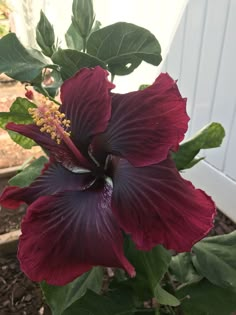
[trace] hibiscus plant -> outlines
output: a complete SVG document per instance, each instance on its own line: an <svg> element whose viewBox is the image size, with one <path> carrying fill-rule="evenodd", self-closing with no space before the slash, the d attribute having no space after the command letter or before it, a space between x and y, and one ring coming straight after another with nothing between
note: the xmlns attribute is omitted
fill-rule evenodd
<svg viewBox="0 0 236 315"><path fill-rule="evenodd" d="M160 46L154 35L146 29L133 24L120 22L104 27L96 20L92 0L74 0L72 8L72 22L65 36L68 49L61 49L52 25L42 11L36 30L36 39L40 50L25 48L13 32L0 39L0 71L26 85L26 98L17 98L8 112L0 113L0 126L6 129L13 140L26 149L39 144L46 154L28 165L10 181L0 198L1 205L15 210L22 203L29 205L21 226L22 234L19 241L18 256L22 271L31 279L40 283L45 299L54 315L146 315L169 314L194 315L229 315L236 310L236 233L222 236L206 237L213 227L216 208L210 196L195 187L181 176L181 171L192 167L202 159L197 156L200 150L220 146L224 136L224 130L220 124L212 123L201 130L192 139L182 142L187 129L189 118L186 112L186 99L182 97L174 80L166 73L160 74L152 85L124 94L115 94L113 80L116 75L129 75L144 61L158 67L162 59Z"/></svg>

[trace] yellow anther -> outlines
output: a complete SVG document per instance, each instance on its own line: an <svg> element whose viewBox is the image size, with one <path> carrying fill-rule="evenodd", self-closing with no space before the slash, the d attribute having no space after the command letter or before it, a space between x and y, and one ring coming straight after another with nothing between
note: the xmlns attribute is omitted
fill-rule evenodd
<svg viewBox="0 0 236 315"><path fill-rule="evenodd" d="M60 112L58 106L47 98L41 96L38 100L39 104L37 108L29 108L28 111L32 117L36 125L40 127L40 131L50 134L52 140L55 140L57 144L60 144L63 137L69 137L71 133L67 131L70 127L70 120L65 119L65 114Z"/></svg>

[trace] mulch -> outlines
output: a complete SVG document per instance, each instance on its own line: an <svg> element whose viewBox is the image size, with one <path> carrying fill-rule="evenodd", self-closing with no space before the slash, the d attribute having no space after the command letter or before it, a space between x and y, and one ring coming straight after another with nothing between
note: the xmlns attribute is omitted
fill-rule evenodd
<svg viewBox="0 0 236 315"><path fill-rule="evenodd" d="M20 271L19 264L15 256L9 256L7 257L0 257L0 315L41 315L45 314L45 306L42 297L41 291L38 284L32 282Z"/></svg>

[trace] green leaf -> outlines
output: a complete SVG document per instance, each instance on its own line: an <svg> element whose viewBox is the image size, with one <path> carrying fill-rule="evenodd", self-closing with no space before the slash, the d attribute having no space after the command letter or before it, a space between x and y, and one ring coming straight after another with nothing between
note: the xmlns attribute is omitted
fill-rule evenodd
<svg viewBox="0 0 236 315"><path fill-rule="evenodd" d="M130 315L134 314L135 308L130 299L127 298L126 292L120 295L118 301L116 296L112 296L108 297L99 295L89 290L88 290L84 296L69 307L63 314L64 315L122 315Z"/></svg>
<svg viewBox="0 0 236 315"><path fill-rule="evenodd" d="M93 7L93 1L91 0L73 0L72 9L73 16L72 17L72 22L76 29L77 28L82 38L87 38L89 35L91 31L95 19L95 15Z"/></svg>
<svg viewBox="0 0 236 315"><path fill-rule="evenodd" d="M163 305L167 305L176 307L176 306L180 305L180 301L173 295L168 292L161 287L160 284L157 284L154 291L154 295L157 300L158 303Z"/></svg>
<svg viewBox="0 0 236 315"><path fill-rule="evenodd" d="M171 254L160 245L155 247L149 251L145 251L137 250L131 239L125 243L125 250L126 256L131 263L135 267L136 273L136 277L132 279L125 281L126 285L130 285L136 292L137 295L144 299L146 299L154 296L154 292L157 285L164 275L168 268L171 258Z"/></svg>
<svg viewBox="0 0 236 315"><path fill-rule="evenodd" d="M102 268L98 267L94 267L92 270L86 273L76 279L72 282L64 286L55 286L49 285L45 282L41 283L41 287L43 291L47 303L50 307L53 315L60 315L71 305L80 298L86 293L87 289L90 289L97 293L99 293L101 289L103 277L103 273Z"/></svg>
<svg viewBox="0 0 236 315"><path fill-rule="evenodd" d="M236 293L226 289L221 288L212 284L205 279L197 283L192 284L184 287L176 292L179 299L182 299L181 307L183 310L185 315L230 315L234 311L236 311Z"/></svg>
<svg viewBox="0 0 236 315"><path fill-rule="evenodd" d="M29 51L26 50L20 42L14 33L10 33L3 37L0 41L0 73L3 72L7 74L11 78L21 81L31 81L39 75L42 71L42 69L47 65L40 60L32 56Z"/></svg>
<svg viewBox="0 0 236 315"><path fill-rule="evenodd" d="M192 261L192 257L191 253L181 253L177 255L172 257L170 265L170 273L176 278L174 279L178 281L182 284L196 282L200 281L203 277L197 273L197 272L193 265Z"/></svg>
<svg viewBox="0 0 236 315"><path fill-rule="evenodd" d="M44 164L48 162L48 160L46 157L42 156L32 162L29 166L25 167L22 171L13 177L9 180L9 184L12 186L25 187L30 185L34 180L37 177L41 174L41 171L44 165Z"/></svg>
<svg viewBox="0 0 236 315"><path fill-rule="evenodd" d="M149 31L143 28L133 24L123 22L119 22L103 28L91 34L88 40L87 47L87 52L105 62L108 66L109 71L114 75L125 75L130 73L139 66L142 61L145 61L155 66L159 65L162 59L161 54L161 48L155 36Z"/></svg>
<svg viewBox="0 0 236 315"><path fill-rule="evenodd" d="M195 255L193 258L193 263L198 272L208 279L210 282L223 288L227 288L236 291L236 231L226 235L211 237L209 237L195 244L192 250Z"/></svg>
<svg viewBox="0 0 236 315"><path fill-rule="evenodd" d="M96 58L85 53L80 52L75 50L68 49L64 50L60 49L52 56L52 60L57 64L61 66L61 75L63 80L65 80L71 77L80 69L84 67L95 67L95 66L99 65L104 68L106 68L105 64L100 60Z"/></svg>
<svg viewBox="0 0 236 315"><path fill-rule="evenodd" d="M83 40L82 38L77 31L73 23L72 23L68 29L65 35L65 38L67 46L70 49L72 49L80 51L83 49Z"/></svg>
<svg viewBox="0 0 236 315"><path fill-rule="evenodd" d="M176 166L178 170L182 170L191 167L200 161L202 158L194 160L194 157L199 153L201 149L207 149L219 147L221 144L225 135L224 128L218 123L213 122L202 129L193 137L181 144L179 150L171 154L175 162Z"/></svg>
<svg viewBox="0 0 236 315"><path fill-rule="evenodd" d="M22 124L28 124L33 123L33 121L32 116L28 113L28 109L30 108L34 108L37 106L25 98L18 97L14 102L11 107L9 112L0 112L0 127L5 129L5 125L9 122L12 122ZM37 144L32 140L19 134L9 130L8 132L13 141L14 141L26 149L30 149L33 146Z"/></svg>
<svg viewBox="0 0 236 315"><path fill-rule="evenodd" d="M140 85L138 90L143 90L149 87L151 85L147 84L143 84L141 85Z"/></svg>
<svg viewBox="0 0 236 315"><path fill-rule="evenodd" d="M50 23L43 11L41 9L40 16L40 20L37 25L36 30L36 40L42 51L46 56L51 57L52 55L55 51L56 50L55 45L55 36L53 27Z"/></svg>

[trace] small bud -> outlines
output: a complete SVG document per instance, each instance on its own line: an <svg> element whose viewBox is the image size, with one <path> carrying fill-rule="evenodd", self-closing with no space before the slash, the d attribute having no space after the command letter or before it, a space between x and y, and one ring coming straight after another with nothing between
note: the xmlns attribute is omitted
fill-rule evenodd
<svg viewBox="0 0 236 315"><path fill-rule="evenodd" d="M27 90L25 93L25 98L26 96L29 100L33 100L34 99L34 95L32 91L31 90Z"/></svg>

